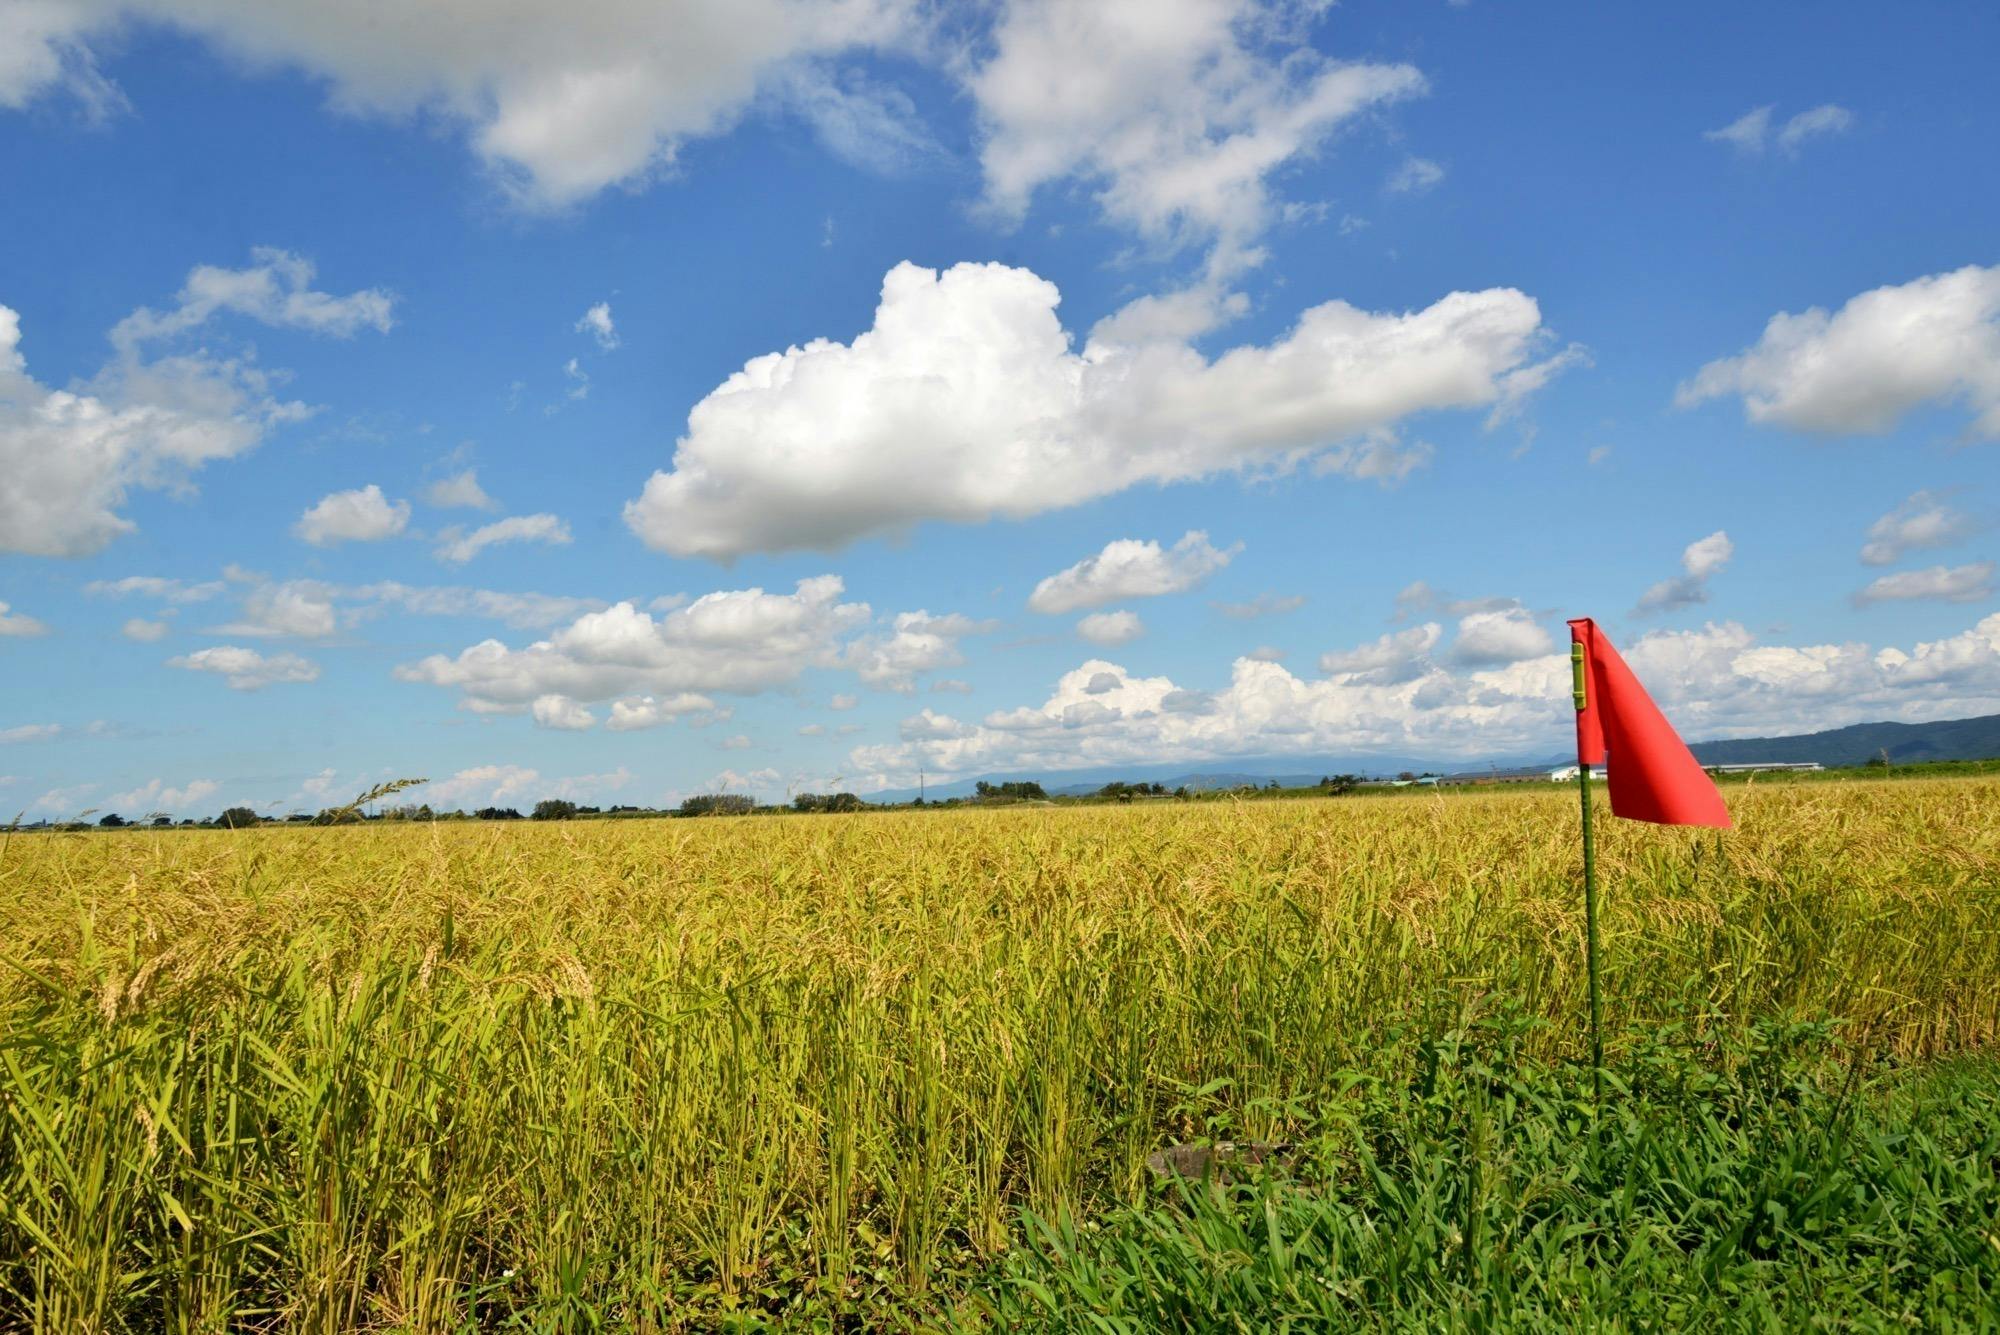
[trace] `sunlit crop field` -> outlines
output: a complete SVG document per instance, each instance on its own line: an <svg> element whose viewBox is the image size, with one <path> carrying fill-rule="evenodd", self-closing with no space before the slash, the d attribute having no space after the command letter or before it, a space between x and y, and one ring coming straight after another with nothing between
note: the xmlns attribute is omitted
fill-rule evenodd
<svg viewBox="0 0 2000 1335"><path fill-rule="evenodd" d="M1510 1060L1555 1069L1587 1052L1576 805L1570 793L1477 794L630 822L13 835L0 866L0 1328L49 1330L706 1329L728 1322L851 1328L986 1321L964 1299L1024 1238L1024 1215L1086 1218L1151 1192L1146 1155L1174 1141L1307 1139L1362 1080L1411 1081L1443 1035L1506 1014ZM1910 1068L1991 1045L2000 1033L2000 781L1960 780L1735 787L1733 834L1600 822L1609 1066L1670 1032L1694 1051L1733 1051L1757 1023L1832 1019L1850 1059Z"/></svg>

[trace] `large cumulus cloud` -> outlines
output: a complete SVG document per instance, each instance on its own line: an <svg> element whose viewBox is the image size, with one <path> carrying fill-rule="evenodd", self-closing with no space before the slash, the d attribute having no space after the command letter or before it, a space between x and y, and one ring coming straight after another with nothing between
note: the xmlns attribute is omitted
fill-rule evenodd
<svg viewBox="0 0 2000 1335"><path fill-rule="evenodd" d="M1243 345L1210 359L1182 340L1166 338L1131 345L1092 342L1077 352L1057 316L1057 287L1030 271L998 264L960 264L941 272L903 262L887 274L872 328L847 345L823 339L753 359L694 407L670 468L655 473L625 510L626 523L651 547L677 555L729 558L755 551L827 549L931 519L965 522L1030 516L1147 483L1165 483L1313 458L1319 467L1363 475L1393 473L1401 468L1390 432L1403 419L1424 411L1503 406L1546 378L1548 364L1531 361L1545 335L1536 301L1513 288L1451 293L1418 312L1370 313L1336 300L1306 310L1287 334L1267 345Z"/></svg>

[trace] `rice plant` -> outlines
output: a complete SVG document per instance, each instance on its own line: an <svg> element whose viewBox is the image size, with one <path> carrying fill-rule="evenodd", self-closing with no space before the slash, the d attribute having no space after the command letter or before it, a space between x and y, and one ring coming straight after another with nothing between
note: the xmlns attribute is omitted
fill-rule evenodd
<svg viewBox="0 0 2000 1335"><path fill-rule="evenodd" d="M1744 1196L1711 1165L1825 1164L1798 1122L1729 1121L1740 1087L1770 1092L1760 1108L1865 1109L1888 1215L1931 1191L1923 1247L1950 1231L1969 1294L1991 1296L1992 1199L1905 1146L1932 1106L1908 1091L1944 1060L1986 1098L2000 1081L1982 1061L2000 1023L2000 780L1760 784L1732 796L1740 828L1728 837L1607 822L1601 832L1609 1064L1636 1124L1575 1094L1583 992L1574 802L1559 792L534 825L413 824L15 836L0 871L0 1329L46 1331L899 1328L1082 1326L1097 1297L1058 1275L1106 1263L1061 1230L1109 1229L1163 1265L1250 1219L1271 1239L1358 1226L1357 1190L1409 1237L1342 1254L1369 1302L1313 1309L1364 1326L1393 1292L1418 1324L1452 1293L1493 1291L1491 1325L1600 1310L1574 1295L1610 1255L1564 1211L1635 1221L1617 1245L1682 1246L1722 1258L1666 1312L1713 1312L1745 1275L1717 1240L1794 1186ZM1169 1234L1147 1158L1165 1145L1226 1140L1302 1145L1296 1178L1262 1203L1220 1202ZM1682 1141L1706 1193L1665 1226L1647 1222L1678 1168L1617 1168ZM1893 1313L1947 1264L1883 1242L1879 1310ZM1448 1039L1502 1025L1505 1045L1471 1076ZM1862 1256L1843 1204L1813 1245ZM1769 1039L1803 1024L1826 1039L1807 1056ZM1060 1313L1023 1298L1037 1284L1067 1299ZM1989 1156L1962 1136L1938 1155Z"/></svg>

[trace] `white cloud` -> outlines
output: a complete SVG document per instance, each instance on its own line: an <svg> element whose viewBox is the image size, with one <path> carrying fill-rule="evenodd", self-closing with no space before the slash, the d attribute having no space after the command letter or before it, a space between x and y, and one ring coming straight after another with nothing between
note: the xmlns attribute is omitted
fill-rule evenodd
<svg viewBox="0 0 2000 1335"><path fill-rule="evenodd" d="M836 711L852 710L859 704L859 697L852 694L837 694L830 697L829 708Z"/></svg>
<svg viewBox="0 0 2000 1335"><path fill-rule="evenodd" d="M123 636L134 641L150 643L162 639L169 633L170 627L165 621L151 621L141 618L129 618L123 624L120 631Z"/></svg>
<svg viewBox="0 0 2000 1335"><path fill-rule="evenodd" d="M1795 153L1806 140L1812 137L1843 133L1852 126L1855 117L1849 110L1834 104L1825 104L1792 116L1776 136L1779 147L1787 153Z"/></svg>
<svg viewBox="0 0 2000 1335"><path fill-rule="evenodd" d="M525 592L521 593L452 586L410 586L390 581L334 590L336 595L368 603L391 605L414 614L454 617L483 617L501 621L512 627L534 629L569 621L586 612L600 610L607 605L599 599Z"/></svg>
<svg viewBox="0 0 2000 1335"><path fill-rule="evenodd" d="M1986 699L1994 693L1993 676L2000 659L2000 612L1986 617L1969 630L1939 641L1920 642L1907 654L1893 647L1882 650L1873 659L1873 668L1892 684L1906 684L1913 690L1930 690L1933 699L1945 700L1947 710L1963 709L1968 713L1987 711Z"/></svg>
<svg viewBox="0 0 2000 1335"><path fill-rule="evenodd" d="M1441 589L1435 589L1424 580L1416 580L1400 590L1395 599L1395 620L1403 621L1419 613L1429 613L1450 618L1460 618L1476 612L1505 611L1519 607L1518 599L1498 596L1460 599Z"/></svg>
<svg viewBox="0 0 2000 1335"><path fill-rule="evenodd" d="M1775 137L1778 147L1787 154L1795 154L1807 139L1841 133L1852 127L1855 118L1850 110L1834 104L1824 104L1791 116L1778 128ZM1751 156L1763 153L1772 138L1774 105L1765 105L1753 109L1724 128L1705 132L1704 138L1727 144L1740 153Z"/></svg>
<svg viewBox="0 0 2000 1335"><path fill-rule="evenodd" d="M303 780L298 791L291 795L283 805L294 808L304 804L322 808L331 805L341 786L335 769L328 767ZM367 786L365 779L356 779L345 791L358 792Z"/></svg>
<svg viewBox="0 0 2000 1335"><path fill-rule="evenodd" d="M723 739L716 744L721 750L742 750L751 749L754 744L751 738L744 734L736 734Z"/></svg>
<svg viewBox="0 0 2000 1335"><path fill-rule="evenodd" d="M424 493L426 503L437 508L463 508L489 510L496 508L497 502L483 490L477 479L475 469L467 469L429 484Z"/></svg>
<svg viewBox="0 0 2000 1335"><path fill-rule="evenodd" d="M933 694L952 694L969 695L974 692L971 683L963 680L951 678L943 678L932 681L930 688Z"/></svg>
<svg viewBox="0 0 2000 1335"><path fill-rule="evenodd" d="M93 581L84 585L84 592L89 595L114 597L137 596L172 604L190 603L208 600L226 591L227 585L221 581L193 583L177 579L149 576L130 576L112 581Z"/></svg>
<svg viewBox="0 0 2000 1335"><path fill-rule="evenodd" d="M64 817L75 817L89 800L88 795L96 789L96 784L84 783L77 785L50 789L39 796L27 809L34 811L48 811Z"/></svg>
<svg viewBox="0 0 2000 1335"><path fill-rule="evenodd" d="M177 306L163 313L142 306L112 330L111 340L122 349L145 341L173 336L201 325L220 312L238 314L271 326L346 338L366 328L385 333L393 326L394 295L379 289L365 289L340 297L311 288L316 269L311 261L281 249L260 246L251 252L255 263L239 270L201 264L192 270L177 297Z"/></svg>
<svg viewBox="0 0 2000 1335"><path fill-rule="evenodd" d="M1979 562L1955 567L1936 566L1928 569L1895 573L1878 578L1854 595L1855 605L1862 606L1885 601L1916 600L1937 600L1953 602L1980 602L1993 598L1995 565L1991 562Z"/></svg>
<svg viewBox="0 0 2000 1335"><path fill-rule="evenodd" d="M327 5L296 0L36 0L22 20L6 9L9 39L0 46L0 106L17 106L60 87L100 103L115 95L94 72L89 53L132 21L150 21L197 36L254 69L292 67L327 85L337 111L397 117L419 116L464 129L474 152L521 201L539 207L561 207L616 183L635 184L672 169L684 142L727 131L763 91L799 64L866 50L894 51L911 40L917 8L905 0L687 0L666 6L647 0L604 0L581 9L447 0L419 4L361 3Z"/></svg>
<svg viewBox="0 0 2000 1335"><path fill-rule="evenodd" d="M629 769L621 765L613 771L562 777L554 781L555 795L568 800L583 802L599 801L627 787L635 777Z"/></svg>
<svg viewBox="0 0 2000 1335"><path fill-rule="evenodd" d="M1573 344L1550 356L1509 372L1499 378L1499 395L1485 419L1485 429L1491 430L1522 415L1530 399L1566 370L1593 365L1588 351L1579 345ZM1524 441L1510 457L1520 459L1532 442L1534 433L1531 426L1524 434Z"/></svg>
<svg viewBox="0 0 2000 1335"><path fill-rule="evenodd" d="M1392 193L1424 193L1444 179L1445 170L1434 161L1414 156L1407 158L1386 180L1385 189Z"/></svg>
<svg viewBox="0 0 2000 1335"><path fill-rule="evenodd" d="M693 692L681 692L660 699L649 695L630 697L613 701L607 727L610 731L630 731L659 726L689 715L718 712L712 698Z"/></svg>
<svg viewBox="0 0 2000 1335"><path fill-rule="evenodd" d="M1087 341L1107 347L1129 347L1161 342L1189 342L1246 314L1252 307L1247 293L1224 291L1216 282L1204 281L1190 287L1137 297L1093 325Z"/></svg>
<svg viewBox="0 0 2000 1335"><path fill-rule="evenodd" d="M38 383L27 373L18 313L0 305L0 549L49 557L93 554L136 526L119 511L133 489L183 491L203 464L246 453L276 427L309 415L306 405L273 398L275 376L259 369L248 355L225 358L204 350L144 359L142 344L192 330L218 312L232 312L270 323L339 335L388 324L387 296L369 290L341 298L309 289L310 264L282 252L259 250L259 264L243 271L200 266L191 273L175 310L163 315L141 307L112 331L115 357L90 380L59 391Z"/></svg>
<svg viewBox="0 0 2000 1335"><path fill-rule="evenodd" d="M587 703L638 695L672 696L687 692L750 694L794 681L807 667L837 667L844 653L843 637L870 620L867 604L839 602L844 585L836 575L802 580L793 594L769 594L759 588L713 593L657 618L626 601L582 616L547 638L517 650L490 638L453 657L438 654L395 669L397 679L458 689L468 706L490 712L524 712L538 695L556 694Z"/></svg>
<svg viewBox="0 0 2000 1335"><path fill-rule="evenodd" d="M1032 732L1061 727L1062 721L1061 714L1025 706L1011 710L990 712L981 722L983 728L1001 732ZM1117 672L1113 665L1092 660L1085 668L1107 668ZM1095 678L1097 672L1091 672L1091 679Z"/></svg>
<svg viewBox="0 0 2000 1335"><path fill-rule="evenodd" d="M252 649L236 646L216 646L166 660L169 667L221 675L230 689L252 692L274 683L298 683L315 681L320 673L317 665L290 652L266 656Z"/></svg>
<svg viewBox="0 0 2000 1335"><path fill-rule="evenodd" d="M47 625L34 617L11 611L11 604L0 600L0 638L19 637L37 637L48 633Z"/></svg>
<svg viewBox="0 0 2000 1335"><path fill-rule="evenodd" d="M433 781L424 794L434 809L458 806L470 807L531 802L537 799L542 780L538 771L515 765L484 765L461 770L444 779Z"/></svg>
<svg viewBox="0 0 2000 1335"><path fill-rule="evenodd" d="M822 65L795 65L772 88L787 110L809 125L823 146L836 156L863 169L886 175L900 174L945 153L919 118L915 102L902 89L869 79L857 69L844 70L838 77ZM831 245L832 220L829 216L821 245Z"/></svg>
<svg viewBox="0 0 2000 1335"><path fill-rule="evenodd" d="M1063 675L1045 703L992 713L971 728L931 728L890 744L858 746L848 760L861 790L914 784L920 766L935 780L1003 770L1046 774L1089 765L1210 760L1252 755L1414 755L1473 761L1514 752L1558 749L1571 723L1567 655L1550 652L1499 667L1456 671L1432 662L1413 675L1373 668L1316 682L1298 679L1280 665L1238 657L1227 685L1216 691L1188 690L1165 677L1137 678L1110 661L1092 660ZM1697 630L1652 632L1624 647L1627 660L1683 736L1693 739L1789 732L1871 720L1950 718L2000 710L2000 612L1965 632L1904 650L1860 645L1764 646L1737 623L1711 623ZM1393 667L1389 653L1373 661Z"/></svg>
<svg viewBox="0 0 2000 1335"><path fill-rule="evenodd" d="M1255 242L1275 214L1269 181L1286 164L1315 151L1336 129L1365 111L1425 91L1423 75L1408 65L1337 63L1317 54L1281 7L1252 0L1154 0L1146 4L1071 4L1053 0L1015 0L1004 12L993 34L993 56L968 80L985 134L981 157L987 205L1005 217L1020 219L1038 188L1072 178L1093 187L1105 217L1161 245L1212 241L1211 273L1225 274L1261 258Z"/></svg>
<svg viewBox="0 0 2000 1335"><path fill-rule="evenodd" d="M587 399L590 385L590 375L582 369L578 358L570 357L563 367L565 377L573 383L567 392L567 397L572 400Z"/></svg>
<svg viewBox="0 0 2000 1335"><path fill-rule="evenodd" d="M768 801L776 785L780 784L781 776L776 769L766 767L745 773L730 769L725 769L712 776L702 790L706 794L732 793L745 794Z"/></svg>
<svg viewBox="0 0 2000 1335"><path fill-rule="evenodd" d="M1514 608L1509 610L1475 612L1460 620L1452 651L1453 661L1466 666L1485 667L1515 663L1548 654L1553 649L1553 641L1548 633L1526 609Z"/></svg>
<svg viewBox="0 0 2000 1335"><path fill-rule="evenodd" d="M812 723L800 726L797 730L798 735L806 737L818 737L826 735L828 730L824 724Z"/></svg>
<svg viewBox="0 0 2000 1335"><path fill-rule="evenodd" d="M1250 600L1242 602L1217 602L1211 605L1221 614L1234 620L1250 620L1265 616L1287 614L1305 605L1307 598L1302 595L1281 596L1269 593L1260 593Z"/></svg>
<svg viewBox="0 0 2000 1335"><path fill-rule="evenodd" d="M1144 634L1144 625L1138 614L1129 610L1093 613L1080 619L1076 627L1078 635L1089 642L1103 646L1117 646L1131 641Z"/></svg>
<svg viewBox="0 0 2000 1335"><path fill-rule="evenodd" d="M1169 550L1153 540L1120 539L1110 542L1099 553L1039 582L1027 602L1032 611L1058 615L1134 598L1186 592L1223 567L1242 550L1241 542L1221 551L1211 545L1205 532L1189 531Z"/></svg>
<svg viewBox="0 0 2000 1335"><path fill-rule="evenodd" d="M1706 602L1708 598L1707 584L1710 577L1724 568L1733 556L1734 547L1726 532L1720 530L1690 544L1684 551L1681 560L1683 575L1653 584L1640 598L1633 612L1634 617L1672 611Z"/></svg>
<svg viewBox="0 0 2000 1335"><path fill-rule="evenodd" d="M550 693L538 697L532 702L531 712L537 726L559 730L581 731L591 729L596 723L596 717L580 703L559 694Z"/></svg>
<svg viewBox="0 0 2000 1335"><path fill-rule="evenodd" d="M125 107L123 96L98 70L92 53L76 40L76 29L87 17L80 7L61 4L15 4L0 8L0 108L20 110L44 90L60 90L74 96L88 121L100 123Z"/></svg>
<svg viewBox="0 0 2000 1335"><path fill-rule="evenodd" d="M138 788L104 798L102 804L106 810L124 813L184 815L206 802L221 788L217 782L206 779L193 779L178 787L167 786L160 778L155 778Z"/></svg>
<svg viewBox="0 0 2000 1335"><path fill-rule="evenodd" d="M898 734L904 741L963 737L972 735L974 728L949 716L924 708L918 714L905 718L899 723Z"/></svg>
<svg viewBox="0 0 2000 1335"><path fill-rule="evenodd" d="M1320 671L1350 683L1373 685L1395 685L1424 676L1433 669L1431 657L1443 633L1438 623L1426 623L1402 631L1387 633L1368 644L1349 650L1324 653L1319 660Z"/></svg>
<svg viewBox="0 0 2000 1335"><path fill-rule="evenodd" d="M311 545L323 547L346 541L366 542L383 540L404 532L412 510L408 501L387 501L378 484L369 484L363 488L331 493L304 512L293 527L293 534Z"/></svg>
<svg viewBox="0 0 2000 1335"><path fill-rule="evenodd" d="M1861 560L1868 565L1892 565L1910 551L1948 547L1968 538L1977 528L1970 516L1948 505L1939 497L1928 491L1917 491L1872 524L1867 533L1868 540L1861 551Z"/></svg>
<svg viewBox="0 0 2000 1335"><path fill-rule="evenodd" d="M913 692L915 675L942 668L957 666L965 662L958 644L965 636L989 633L995 623L975 620L956 613L936 616L920 610L898 614L893 621L891 635L861 638L850 645L845 659L864 683L877 688L905 693Z"/></svg>
<svg viewBox="0 0 2000 1335"><path fill-rule="evenodd" d="M535 629L563 623L606 606L603 600L527 592L520 593L455 586L410 586L393 580L348 586L307 579L275 582L257 573L237 570L231 576L242 588L242 602L236 620L215 629L218 634L323 638L391 608L413 615L499 620L512 627ZM121 585L131 585L136 594L170 582L135 577L112 584L86 586L87 591L112 593ZM219 583L187 587L179 601L227 587Z"/></svg>
<svg viewBox="0 0 2000 1335"><path fill-rule="evenodd" d="M15 744L32 741L47 740L62 734L64 730L61 724L26 724L0 729L0 744Z"/></svg>
<svg viewBox="0 0 2000 1335"><path fill-rule="evenodd" d="M1122 712L1118 707L1100 700L1089 700L1064 706L1060 716L1059 725L1065 729L1085 729L1122 718Z"/></svg>
<svg viewBox="0 0 2000 1335"><path fill-rule="evenodd" d="M246 361L191 354L146 363L125 355L105 367L96 378L74 390L50 390L29 377L21 352L19 318L13 310L0 305L0 549L40 556L82 556L94 553L137 526L118 512L132 489L177 490L205 463L248 452L275 426L306 416L304 404L279 402L268 395L270 378Z"/></svg>
<svg viewBox="0 0 2000 1335"><path fill-rule="evenodd" d="M1706 579L1726 567L1734 552L1733 544L1724 531L1719 530L1692 543L1683 552L1682 563L1685 574L1697 579Z"/></svg>
<svg viewBox="0 0 2000 1335"><path fill-rule="evenodd" d="M754 359L693 408L670 471L656 472L624 511L627 524L657 551L726 559L753 551L827 549L931 519L974 523L997 515L1018 519L1144 484L1188 480L1252 467L1283 468L1311 458L1319 470L1391 477L1398 471L1393 425L1415 412L1502 405L1532 385L1530 356L1545 337L1535 301L1514 289L1450 294L1422 311L1373 315L1336 300L1305 311L1291 331L1270 345L1239 347L1211 360L1182 341L1115 347L1092 342L1076 354L1056 315L1056 287L1025 269L963 263L941 273L904 262L887 274L873 327L847 346L824 339Z"/></svg>
<svg viewBox="0 0 2000 1335"><path fill-rule="evenodd" d="M598 302L590 307L575 323L576 332L590 334L602 350L608 351L615 350L621 343L607 302Z"/></svg>
<svg viewBox="0 0 2000 1335"><path fill-rule="evenodd" d="M238 620L216 628L218 634L323 639L332 635L338 627L339 616L332 600L334 589L314 581L292 581L281 583L265 583L254 586L244 595Z"/></svg>
<svg viewBox="0 0 2000 1335"><path fill-rule="evenodd" d="M1775 106L1765 105L1753 109L1725 127L1704 132L1704 138L1727 144L1741 153L1754 154L1764 151Z"/></svg>
<svg viewBox="0 0 2000 1335"><path fill-rule="evenodd" d="M590 802L627 787L635 777L623 765L612 772L548 778L533 768L512 764L489 764L463 769L444 779L434 781L423 791L424 799L435 809L475 809L485 806L528 807L540 799L551 797Z"/></svg>
<svg viewBox="0 0 2000 1335"><path fill-rule="evenodd" d="M1298 681L1277 664L1239 658L1231 687L1213 693L1186 691L1166 677L1140 678L1105 660L1091 660L1063 676L1045 704L990 715L977 726L906 728L897 744L857 747L849 762L871 787L890 786L921 766L934 774L960 775L994 769L1057 770L1091 764L1185 759L1236 754L1284 753L1315 749L1331 735L1340 734L1339 750L1351 748L1371 729L1381 735L1369 749L1393 746L1402 723L1388 714L1411 712L1402 700L1417 687L1384 688Z"/></svg>
<svg viewBox="0 0 2000 1335"><path fill-rule="evenodd" d="M1710 362L1678 390L1676 403L1683 407L1730 395L1741 395L1750 421L1830 434L1879 434L1893 429L1905 414L1923 405L1958 401L1973 413L1973 434L2000 438L2000 267L1971 266L1859 294L1834 314L1816 306L1800 314L1780 313L1772 318L1758 344L1738 356Z"/></svg>
<svg viewBox="0 0 2000 1335"><path fill-rule="evenodd" d="M571 541L569 529L562 519L552 514L539 513L525 516L512 516L481 527L466 535L453 528L440 535L442 540L435 553L438 559L455 564L467 563L489 546L515 542L536 542L563 546Z"/></svg>

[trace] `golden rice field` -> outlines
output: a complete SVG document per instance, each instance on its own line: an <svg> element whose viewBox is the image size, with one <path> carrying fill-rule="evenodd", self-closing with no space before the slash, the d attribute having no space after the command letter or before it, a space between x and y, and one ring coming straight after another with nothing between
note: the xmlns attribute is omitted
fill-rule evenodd
<svg viewBox="0 0 2000 1335"><path fill-rule="evenodd" d="M854 1329L956 1322L962 1283L1018 1244L1023 1213L1085 1215L1147 1191L1146 1155L1172 1141L1296 1137L1362 1073L1393 1079L1419 1050L1400 1040L1505 1008L1525 1015L1521 1059L1562 1063L1587 1051L1574 794L1539 792L691 820L13 835L0 866L0 1329L58 1331L613 1329ZM1982 1048L2000 1035L2000 780L1754 784L1730 790L1739 829L1726 835L1600 820L1609 1061L1668 1023L1720 1043L1758 1020L1835 1018L1855 1051L1907 1063Z"/></svg>

